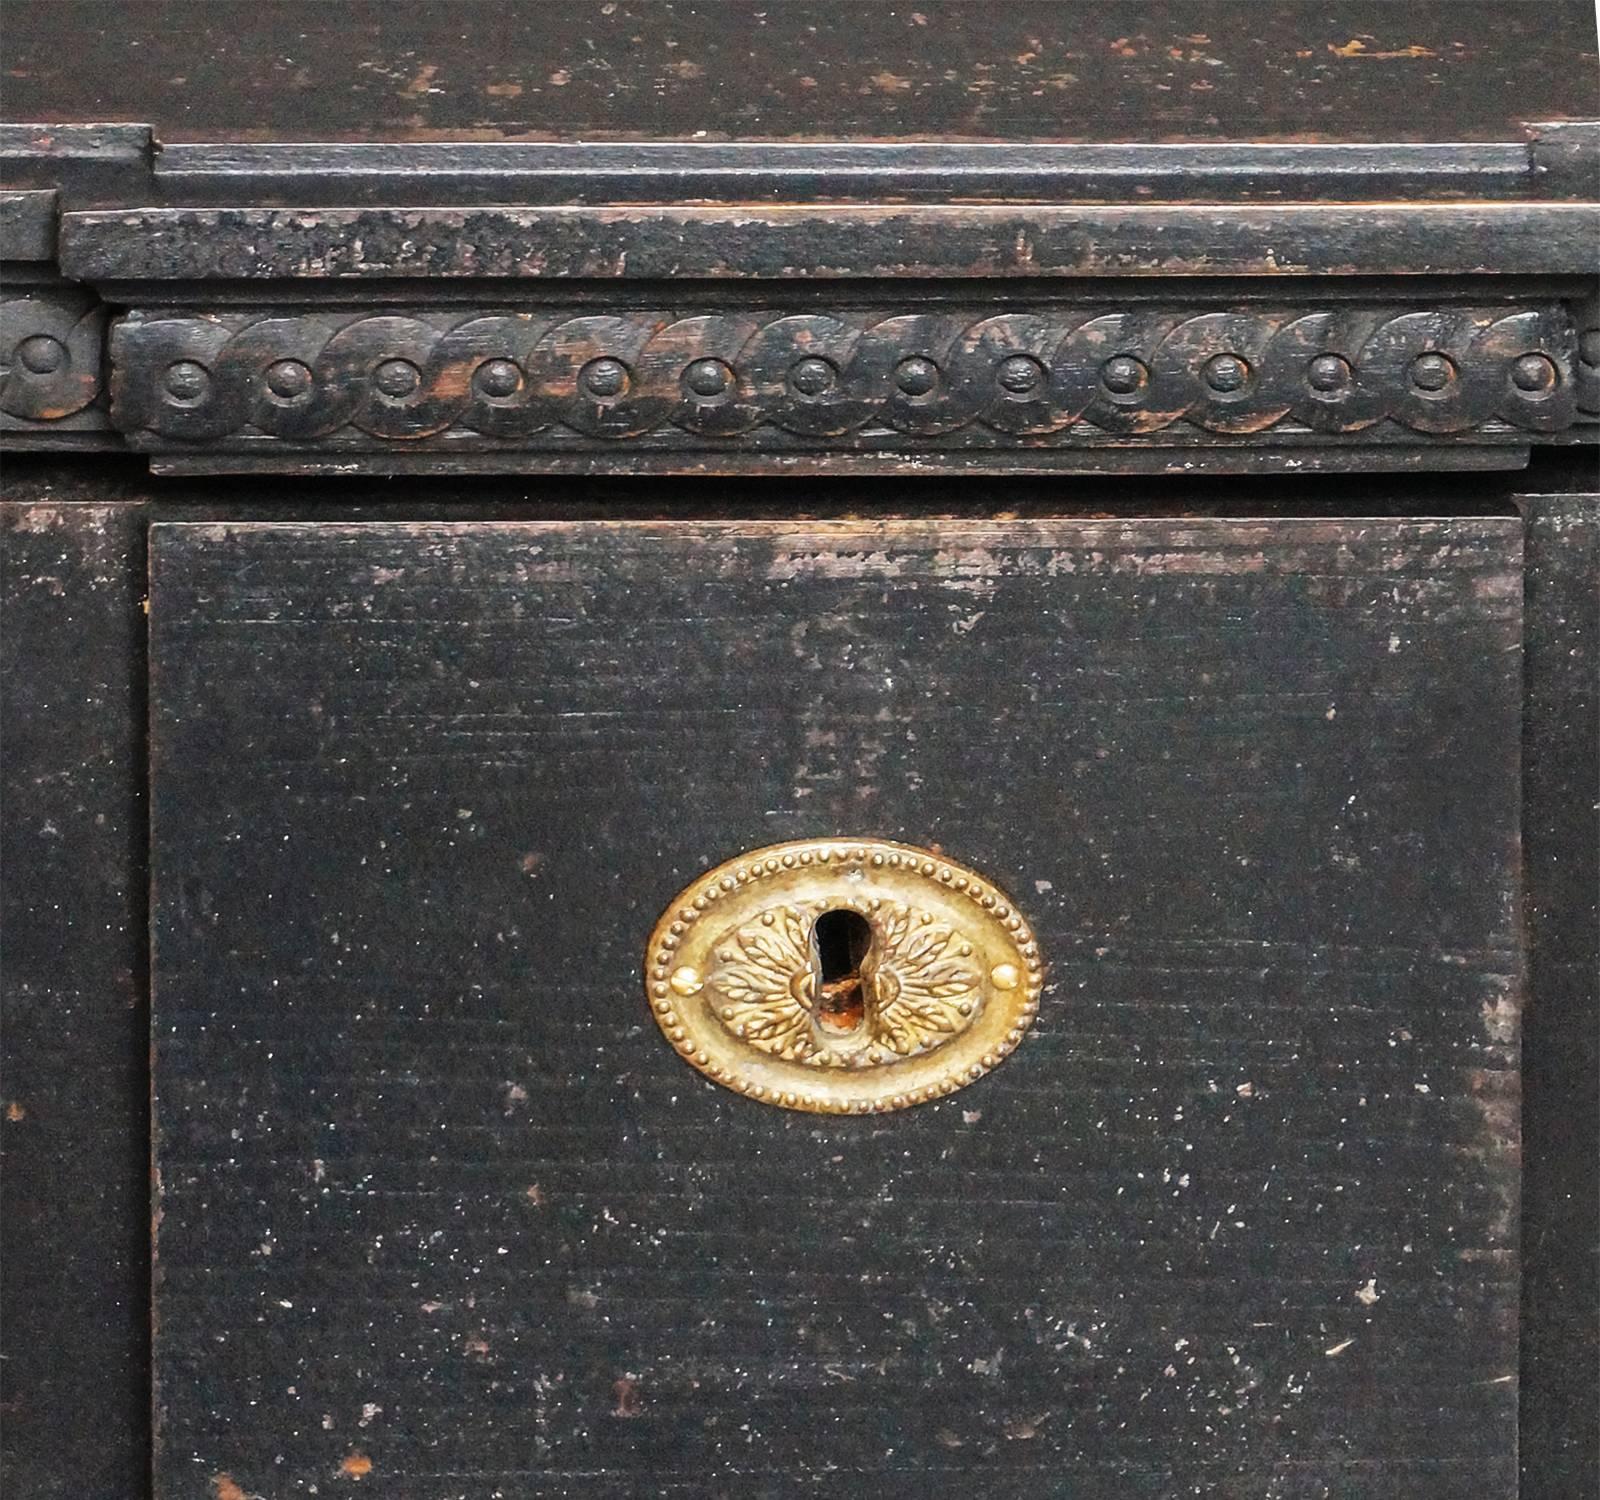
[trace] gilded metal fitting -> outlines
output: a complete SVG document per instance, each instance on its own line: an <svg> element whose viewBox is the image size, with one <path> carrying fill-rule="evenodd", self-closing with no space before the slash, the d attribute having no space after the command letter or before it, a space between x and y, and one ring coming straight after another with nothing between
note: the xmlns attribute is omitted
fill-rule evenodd
<svg viewBox="0 0 1600 1500"><path fill-rule="evenodd" d="M673 901L649 940L645 980L653 1014L676 1050L707 1076L756 1100L815 1112L866 1113L898 1109L946 1095L981 1077L1016 1048L1036 1014L1045 971L1036 940L1014 903L989 880L937 853L881 840L816 839L769 846L732 860L699 877Z"/></svg>

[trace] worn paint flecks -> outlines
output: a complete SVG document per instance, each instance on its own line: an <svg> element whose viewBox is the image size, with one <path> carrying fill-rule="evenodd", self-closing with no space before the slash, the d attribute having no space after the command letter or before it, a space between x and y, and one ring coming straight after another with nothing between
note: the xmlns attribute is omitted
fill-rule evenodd
<svg viewBox="0 0 1600 1500"><path fill-rule="evenodd" d="M1439 55L1436 50L1419 44L1414 44L1397 48L1369 47L1368 43L1375 41L1371 36L1357 36L1342 44L1328 43L1327 50L1335 56L1345 59L1359 58L1374 61L1403 60L1426 58L1435 58Z"/></svg>
<svg viewBox="0 0 1600 1500"><path fill-rule="evenodd" d="M466 1396L449 1418L493 1485L583 1488L565 1457L580 1445L625 1486L667 1445L703 1473L749 1448L737 1424L873 1483L909 1453L980 1462L1001 1450L1021 1489L1098 1459L1195 1489L1223 1458L1253 1495L1302 1457L1308 1409L1337 1454L1305 1481L1326 1489L1359 1465L1383 1494L1405 1492L1383 1415L1396 1387L1407 1392L1407 1452L1449 1453L1469 1409L1478 1453L1512 1454L1516 1415L1466 1393L1515 1363L1516 1245L1488 1195L1515 1167L1466 1102L1465 1066L1491 1061L1484 998L1515 993L1516 777L1523 741L1515 621L1471 582L1519 566L1514 518L1427 521L1065 520L306 525L158 530L156 760L185 778L156 786L170 871L236 900L240 940L283 945L195 979L216 938L174 922L159 954L156 1030L205 1022L270 1051L263 1078L317 1092L315 1128L279 1142L264 1209L204 1218L192 1175L215 1203L265 1101L217 1091L214 1066L168 1068L169 1108L213 1111L205 1154L171 1162L168 1238L185 1274L165 1277L161 1378L179 1451L224 1452L204 1423L270 1427L285 1487L331 1480L364 1401L383 1401L366 1493L422 1484L439 1451L399 1393L374 1388L373 1362L424 1358ZM1061 988L1034 1082L936 1105L911 1134L770 1129L745 1101L707 1102L662 1068L627 1010L587 1003L632 978L606 913L646 910L694 857L751 827L850 812L864 745L884 743L877 804L892 827L959 848L973 836L1015 848L1009 883L1049 882ZM384 1309L298 1411L282 1394L296 1350L272 1328L262 1367L212 1359L195 1387L206 1317L326 1325L296 1276L327 1285L317 1247L286 1231L269 1262L242 1252L308 1215L333 1229ZM788 804L809 694L830 702L839 778ZM298 949L258 915L296 880L339 895ZM1356 790L1376 829L1358 882L1330 860L1322 832ZM286 1001L268 985L304 955L319 1047L286 1057ZM327 606L369 590L372 566L402 567L381 638ZM506 948L528 848L559 895ZM487 857L426 842L463 807L497 839ZM784 1435L745 1399L756 1388L808 1402L804 1430ZM990 614L965 636L946 628L976 565L981 552ZM769 577L774 560L850 553L850 576ZM381 881L364 861L417 839L430 866ZM1315 645L1314 664L1252 627L1268 617ZM294 783L238 775L271 742ZM319 965L334 918L352 943L340 973ZM215 806L271 840L212 838ZM225 1263L230 1284L198 1301L192 1271ZM1229 551L1208 569L1129 565ZM720 1430L672 1418L683 1411L730 1413ZM526 795L537 783L562 789L557 811ZM1434 788L1469 786L1441 817ZM872 1447L850 1436L870 1409Z"/></svg>

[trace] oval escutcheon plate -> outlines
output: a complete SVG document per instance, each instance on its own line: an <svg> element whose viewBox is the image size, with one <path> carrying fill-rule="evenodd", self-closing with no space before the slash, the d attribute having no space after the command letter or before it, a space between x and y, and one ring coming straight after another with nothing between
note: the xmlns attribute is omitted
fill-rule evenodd
<svg viewBox="0 0 1600 1500"><path fill-rule="evenodd" d="M867 1113L899 1109L954 1092L994 1067L1017 1046L1037 1012L1044 968L1035 937L1012 901L989 880L941 855L906 845L873 840L813 839L761 848L703 874L675 898L651 936L646 965L648 995L657 1021L680 1055L719 1083L761 1101L816 1112Z"/></svg>

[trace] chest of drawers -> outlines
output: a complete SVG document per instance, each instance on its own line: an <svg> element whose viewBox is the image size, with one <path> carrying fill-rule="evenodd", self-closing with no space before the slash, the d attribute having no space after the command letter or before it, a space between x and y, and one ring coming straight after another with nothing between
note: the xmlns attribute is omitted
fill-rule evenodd
<svg viewBox="0 0 1600 1500"><path fill-rule="evenodd" d="M1596 948L1600 119L1592 19L1580 5L973 6L576 7L16 6L0 150L5 484L5 1444L19 1494L233 1500L369 1492L406 1500L657 1495L1567 1497L1595 1482Z"/></svg>

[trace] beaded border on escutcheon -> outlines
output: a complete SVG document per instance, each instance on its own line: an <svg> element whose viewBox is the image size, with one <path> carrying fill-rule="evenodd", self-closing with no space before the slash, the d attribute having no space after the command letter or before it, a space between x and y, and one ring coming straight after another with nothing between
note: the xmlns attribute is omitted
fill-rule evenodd
<svg viewBox="0 0 1600 1500"><path fill-rule="evenodd" d="M711 869L678 895L656 926L648 945L646 987L654 1017L678 1054L710 1079L750 1098L793 1109L834 1114L886 1113L947 1096L986 1075L1016 1049L1037 1015L1046 970L1034 933L1008 896L971 869L917 847L878 840L823 839L791 842L756 850ZM914 875L965 898L988 921L1002 926L1023 960L1022 996L1014 1023L1002 1039L978 1059L933 1083L884 1097L840 1098L794 1089L771 1089L720 1065L691 1038L674 1000L671 979L674 958L692 926L715 911L718 900L753 883L802 867L827 867L892 870ZM870 1066L846 1076L866 1082L878 1071ZM836 1088L842 1075L830 1072L829 1078Z"/></svg>

